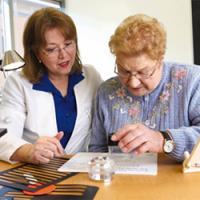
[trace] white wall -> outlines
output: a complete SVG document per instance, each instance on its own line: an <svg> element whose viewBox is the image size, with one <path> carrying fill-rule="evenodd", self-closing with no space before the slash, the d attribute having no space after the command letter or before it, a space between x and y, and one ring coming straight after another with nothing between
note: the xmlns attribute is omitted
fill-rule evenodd
<svg viewBox="0 0 200 200"><path fill-rule="evenodd" d="M111 35L122 20L128 16L138 13L144 13L151 16L156 17L159 21L163 23L167 31L168 35L166 58L166 60L171 60L189 63L193 63L192 27L191 2L190 0L100 0L66 0L66 12L74 19L78 32L80 52L83 63L93 64L102 75L105 80L113 75L114 61L114 57L110 52L107 44Z"/></svg>

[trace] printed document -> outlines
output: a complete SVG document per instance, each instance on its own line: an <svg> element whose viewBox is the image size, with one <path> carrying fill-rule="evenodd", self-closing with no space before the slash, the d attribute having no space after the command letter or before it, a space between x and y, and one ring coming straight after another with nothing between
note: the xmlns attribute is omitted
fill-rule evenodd
<svg viewBox="0 0 200 200"><path fill-rule="evenodd" d="M111 153L113 154L107 153L78 153L74 155L74 156L58 169L58 171L65 172L88 172L88 166L89 168L88 162L93 158L99 156L107 156L115 162L115 173L118 174L126 174L147 175L156 175L157 173L157 154L153 153L146 153L139 155L130 154L122 153Z"/></svg>

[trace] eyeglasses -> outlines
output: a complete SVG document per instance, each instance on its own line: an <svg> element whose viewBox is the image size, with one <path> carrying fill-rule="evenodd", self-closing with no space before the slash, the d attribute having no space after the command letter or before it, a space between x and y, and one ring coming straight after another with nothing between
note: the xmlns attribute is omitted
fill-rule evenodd
<svg viewBox="0 0 200 200"><path fill-rule="evenodd" d="M50 58L55 58L59 56L62 51L62 50L66 53L70 53L71 51L75 49L75 42L73 40L69 40L71 41L68 41L65 43L63 48L57 47L57 46L49 48L43 49L41 50Z"/></svg>
<svg viewBox="0 0 200 200"><path fill-rule="evenodd" d="M152 69L146 72L140 72L140 71L133 73L124 69L123 67L116 63L114 70L114 74L115 73L120 77L125 79L129 79L132 76L136 77L136 78L141 80L142 79L148 79L153 76L157 68L157 66L158 62L156 62Z"/></svg>

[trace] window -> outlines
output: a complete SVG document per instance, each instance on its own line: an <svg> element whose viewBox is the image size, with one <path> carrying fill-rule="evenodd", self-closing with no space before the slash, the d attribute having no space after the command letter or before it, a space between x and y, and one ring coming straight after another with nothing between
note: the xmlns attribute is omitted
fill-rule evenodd
<svg viewBox="0 0 200 200"><path fill-rule="evenodd" d="M192 15L193 31L193 38L194 54L194 63L199 65L200 63L200 44L199 46L200 40L200 0L192 0Z"/></svg>
<svg viewBox="0 0 200 200"><path fill-rule="evenodd" d="M35 11L41 8L46 7L53 7L59 9L64 9L65 5L64 0L11 0L13 1L7 0L0 0L0 22L4 22L0 24L0 40L2 41L0 44L0 59L1 59L3 55L3 51L11 49L15 49L20 55L23 55L23 48L22 39L24 27L27 20L30 15Z"/></svg>
<svg viewBox="0 0 200 200"><path fill-rule="evenodd" d="M3 23L0 23L0 59L2 57L3 49ZM4 21L3 20L2 7L2 1L0 0L0 22Z"/></svg>

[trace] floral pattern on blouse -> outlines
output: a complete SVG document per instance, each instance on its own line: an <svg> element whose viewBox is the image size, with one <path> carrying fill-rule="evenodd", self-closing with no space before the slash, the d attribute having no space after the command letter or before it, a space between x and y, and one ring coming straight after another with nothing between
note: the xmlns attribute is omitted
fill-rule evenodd
<svg viewBox="0 0 200 200"><path fill-rule="evenodd" d="M181 70L177 70L174 74L174 78L178 80L180 80L184 78L187 74L187 70L185 69L179 69Z"/></svg>
<svg viewBox="0 0 200 200"><path fill-rule="evenodd" d="M157 102L153 108L152 111L151 117L144 122L146 125L152 128L155 128L155 122L157 115L164 115L168 113L169 111L169 104L173 89L177 92L177 94L181 92L182 88L183 88L182 81L185 77L187 74L187 70L183 68L183 69L176 70L172 71L172 81L164 84L164 88L157 101ZM138 100L134 100L133 97L128 95L126 89L117 82L117 80L113 79L110 84L110 86L113 90L113 85L116 89L111 95L110 93L108 97L110 101L113 101L112 109L115 110L115 109L119 110L121 114L128 114L128 116L132 118L133 122L135 122L135 123L140 121L140 117L142 110L142 106L140 101Z"/></svg>

